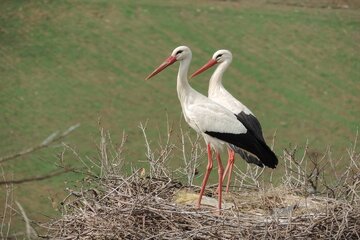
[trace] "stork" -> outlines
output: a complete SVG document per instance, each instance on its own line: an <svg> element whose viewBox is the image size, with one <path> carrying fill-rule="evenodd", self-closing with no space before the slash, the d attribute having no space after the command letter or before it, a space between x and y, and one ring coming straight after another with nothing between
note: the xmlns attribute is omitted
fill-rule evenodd
<svg viewBox="0 0 360 240"><path fill-rule="evenodd" d="M200 207L201 201L209 175L213 167L212 152L214 148L218 165L218 209L220 212L222 201L222 188L223 168L221 160L220 153L224 145L231 144L250 152L255 155L267 165L275 167L277 163L277 159L274 153L250 131L246 127L231 111L216 103L195 90L189 85L187 76L189 67L192 57L192 53L189 47L183 46L176 47L168 58L145 79L149 79L177 61L180 62L177 78L177 91L185 121L197 132L202 135L207 145L208 162L196 207Z"/></svg>
<svg viewBox="0 0 360 240"><path fill-rule="evenodd" d="M232 55L230 51L226 50L218 50L213 55L211 59L203 66L191 75L192 78L217 64L219 64L210 79L208 93L208 98L228 109L235 114L237 118L258 141L262 142L265 147L266 143L264 139L260 123L253 113L242 103L234 97L226 90L222 84L222 76L232 61ZM277 165L278 161L275 157L269 166L264 160L255 156L233 144L229 144L228 149L229 157L227 165L224 172L223 181L228 173L229 173L226 189L226 192L228 192L234 161L234 155L236 151L246 162L255 164L261 167L268 166L273 168ZM268 151L272 151L267 147Z"/></svg>

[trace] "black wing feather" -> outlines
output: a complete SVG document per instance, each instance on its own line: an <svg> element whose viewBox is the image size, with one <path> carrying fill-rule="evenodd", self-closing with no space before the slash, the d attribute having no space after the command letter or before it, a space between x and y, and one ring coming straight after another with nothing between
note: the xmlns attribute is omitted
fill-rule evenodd
<svg viewBox="0 0 360 240"><path fill-rule="evenodd" d="M257 118L253 115L251 114L247 114L243 111L238 114L235 114L238 120L250 131L259 139L265 142L265 139L264 139L261 125Z"/></svg>
<svg viewBox="0 0 360 240"><path fill-rule="evenodd" d="M253 154L266 166L271 168L275 168L278 163L278 159L272 150L267 146L265 142L258 138L250 131L244 134L221 133L219 132L206 131L205 133L213 137L221 140L236 146L237 147L247 151Z"/></svg>

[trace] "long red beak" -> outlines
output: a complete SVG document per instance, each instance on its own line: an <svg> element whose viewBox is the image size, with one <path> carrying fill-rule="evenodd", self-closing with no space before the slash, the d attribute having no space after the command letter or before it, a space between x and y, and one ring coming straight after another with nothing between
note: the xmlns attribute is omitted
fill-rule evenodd
<svg viewBox="0 0 360 240"><path fill-rule="evenodd" d="M191 75L191 79L192 78L203 72L216 64L217 64L217 61L213 59L210 59L206 64Z"/></svg>
<svg viewBox="0 0 360 240"><path fill-rule="evenodd" d="M157 68L149 75L147 76L145 80L148 80L149 79L163 70L167 67L171 65L177 61L176 58L177 57L171 56L169 57Z"/></svg>

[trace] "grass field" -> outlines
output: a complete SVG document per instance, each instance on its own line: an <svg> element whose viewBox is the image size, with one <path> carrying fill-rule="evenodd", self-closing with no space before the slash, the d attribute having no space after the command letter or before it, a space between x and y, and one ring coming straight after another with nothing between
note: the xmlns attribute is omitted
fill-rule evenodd
<svg viewBox="0 0 360 240"><path fill-rule="evenodd" d="M175 91L177 64L146 83L143 79L166 58L177 45L188 45L193 51L192 72L206 62L217 49L225 48L233 51L234 61L224 77L225 86L255 113L262 123L266 139L270 140L276 131L275 152L279 153L291 143L304 146L307 139L313 151L321 152L331 145L334 156L341 156L352 142L360 122L360 16L358 7L334 8L285 4L281 1L162 1L158 0L126 1L7 1L0 3L0 140L0 155L6 155L38 143L56 130L63 130L78 122L82 126L64 141L84 156L97 157L96 147L98 122L111 131L114 142L120 141L123 129L129 135L125 155L130 166L141 166L140 160L145 160L144 142L138 124L148 120L149 136L155 145L158 140L158 131L165 132L167 114L170 122L177 126L181 119L180 106ZM16 186L15 195L29 213L30 218L39 218L42 212L52 214L49 197L60 198L65 181L78 178L74 173L47 181ZM15 178L40 174L56 168L57 155L62 151L62 146L56 146L3 165L6 176ZM194 87L205 94L211 70L190 82ZM79 163L70 153L67 161L73 165Z"/></svg>

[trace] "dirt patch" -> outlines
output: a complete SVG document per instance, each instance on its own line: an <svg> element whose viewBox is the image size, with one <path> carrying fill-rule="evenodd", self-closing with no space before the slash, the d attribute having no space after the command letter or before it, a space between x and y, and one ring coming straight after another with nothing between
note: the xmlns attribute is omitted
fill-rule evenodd
<svg viewBox="0 0 360 240"><path fill-rule="evenodd" d="M360 8L360 2L356 0L305 0L301 1L295 0L268 0L267 3L279 5L284 5L301 7L314 8L318 8L345 9L355 9Z"/></svg>

